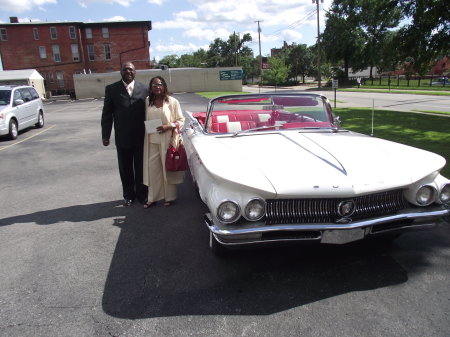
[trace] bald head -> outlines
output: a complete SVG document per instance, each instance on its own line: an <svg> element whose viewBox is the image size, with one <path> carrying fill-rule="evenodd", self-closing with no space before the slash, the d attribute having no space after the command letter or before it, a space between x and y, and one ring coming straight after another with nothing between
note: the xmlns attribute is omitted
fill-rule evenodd
<svg viewBox="0 0 450 337"><path fill-rule="evenodd" d="M126 62L122 65L121 72L121 76L123 81L128 84L132 82L134 80L135 76L136 73L135 68L132 62Z"/></svg>

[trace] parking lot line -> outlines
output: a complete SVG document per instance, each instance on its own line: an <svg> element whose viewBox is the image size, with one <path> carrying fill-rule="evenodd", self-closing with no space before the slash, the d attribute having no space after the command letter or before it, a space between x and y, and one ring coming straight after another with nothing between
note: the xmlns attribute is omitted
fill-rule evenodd
<svg viewBox="0 0 450 337"><path fill-rule="evenodd" d="M0 147L0 151L4 150L5 149L9 148L15 145L19 144L28 140L45 132L55 127L57 125L53 125L33 135L21 140L17 142L6 146Z"/></svg>

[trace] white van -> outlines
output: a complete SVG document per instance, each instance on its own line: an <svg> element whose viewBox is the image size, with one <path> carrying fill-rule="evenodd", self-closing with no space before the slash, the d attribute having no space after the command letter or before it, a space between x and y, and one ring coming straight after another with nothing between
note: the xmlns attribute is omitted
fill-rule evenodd
<svg viewBox="0 0 450 337"><path fill-rule="evenodd" d="M9 135L9 139L16 139L19 131L32 126L39 128L44 127L44 114L42 101L36 90L30 86L8 86L0 86L0 135Z"/></svg>

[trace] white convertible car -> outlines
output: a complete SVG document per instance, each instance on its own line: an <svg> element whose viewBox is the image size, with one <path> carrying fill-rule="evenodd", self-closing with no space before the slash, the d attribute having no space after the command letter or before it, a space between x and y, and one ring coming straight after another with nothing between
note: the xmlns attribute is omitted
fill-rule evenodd
<svg viewBox="0 0 450 337"><path fill-rule="evenodd" d="M282 242L296 240L318 241L322 243L343 244L372 236L387 235L394 237L403 231L450 223L450 181L438 173L445 164L445 159L439 155L415 148L349 131L341 128L326 97L315 94L255 94L217 97L210 102L206 112L188 112L183 136L193 182L209 211L205 216L205 222L210 232L210 246L217 255L225 252L227 247L268 242Z"/></svg>

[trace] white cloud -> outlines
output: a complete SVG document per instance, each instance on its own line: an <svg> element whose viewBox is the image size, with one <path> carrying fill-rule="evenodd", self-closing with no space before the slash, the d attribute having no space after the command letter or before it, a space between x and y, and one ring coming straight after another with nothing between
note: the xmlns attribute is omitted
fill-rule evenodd
<svg viewBox="0 0 450 337"><path fill-rule="evenodd" d="M103 21L112 22L122 21L126 21L126 19L124 17L120 16L115 16L110 18L104 19L103 20Z"/></svg>
<svg viewBox="0 0 450 337"><path fill-rule="evenodd" d="M175 12L175 17L181 20L183 19L186 20L197 20L198 17L196 11L192 10L188 11L184 11L176 13Z"/></svg>
<svg viewBox="0 0 450 337"><path fill-rule="evenodd" d="M283 30L281 34L281 36L283 39L285 41L289 43L292 42L297 42L303 38L303 34L300 33L300 32L293 30Z"/></svg>
<svg viewBox="0 0 450 337"><path fill-rule="evenodd" d="M58 0L0 0L0 10L5 11L9 13L20 13L25 11L29 11L30 9L34 9L41 6L49 4L56 4Z"/></svg>
<svg viewBox="0 0 450 337"><path fill-rule="evenodd" d="M96 3L116 4L120 5L124 7L128 7L136 0L78 0L79 5L84 8L86 8L90 5Z"/></svg>
<svg viewBox="0 0 450 337"><path fill-rule="evenodd" d="M212 42L214 39L219 38L224 39L222 40L227 40L231 32L227 30L223 29L219 29L215 30L206 29L192 28L194 29L189 29L185 31L184 30L183 36L191 38L193 38L205 40L205 39Z"/></svg>
<svg viewBox="0 0 450 337"><path fill-rule="evenodd" d="M147 0L148 3L157 5L161 6L166 0Z"/></svg>
<svg viewBox="0 0 450 337"><path fill-rule="evenodd" d="M170 43L159 41L154 47L152 44L151 50L157 52L168 55L171 54L184 54L194 52L200 49L201 48L206 49L209 47L206 45L197 45L192 43L182 44Z"/></svg>

